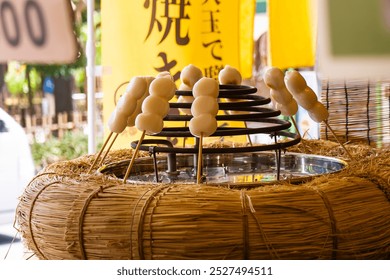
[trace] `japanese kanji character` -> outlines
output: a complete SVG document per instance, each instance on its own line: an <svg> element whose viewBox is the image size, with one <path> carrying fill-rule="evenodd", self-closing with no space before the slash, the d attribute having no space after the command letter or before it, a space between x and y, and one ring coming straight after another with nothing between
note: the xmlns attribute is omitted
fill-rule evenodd
<svg viewBox="0 0 390 280"><path fill-rule="evenodd" d="M148 33L145 40L147 40L151 34L155 26L157 26L158 31L161 32L163 31L163 19L165 24L165 29L162 38L159 43L161 43L166 39L169 34L171 30L172 24L175 24L175 40L178 45L187 45L190 39L187 31L186 35L182 35L182 21L190 19L189 15L185 13L185 7L191 5L188 0L162 0L159 6L157 0L147 0L144 2L144 6L146 9L151 8L151 18ZM179 8L177 15L173 13L175 6ZM161 9L162 13L159 13Z"/></svg>
<svg viewBox="0 0 390 280"><path fill-rule="evenodd" d="M161 52L157 55L162 59L164 65L161 67L154 67L155 70L159 72L163 72L166 71L171 72L170 70L174 68L177 64L177 61L175 60L168 62L167 55L165 52ZM180 77L180 72L178 71L173 75L174 81L178 80Z"/></svg>
<svg viewBox="0 0 390 280"><path fill-rule="evenodd" d="M220 31L218 25L219 21L217 15L220 11L218 10L203 10L203 14L207 14L207 19L203 20L203 22L205 22L207 26L207 28L204 32L203 30L202 33L220 33Z"/></svg>

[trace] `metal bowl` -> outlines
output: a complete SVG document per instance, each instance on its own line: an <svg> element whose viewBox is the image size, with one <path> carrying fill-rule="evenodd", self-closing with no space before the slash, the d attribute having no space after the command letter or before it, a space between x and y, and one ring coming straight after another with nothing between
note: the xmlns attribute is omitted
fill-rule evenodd
<svg viewBox="0 0 390 280"><path fill-rule="evenodd" d="M287 181L294 183L304 182L316 176L337 172L346 167L347 163L339 159L329 157L314 155L294 153L285 153L280 155L280 165L278 154L269 152L259 152L257 153L219 154L209 154L203 155L203 182L212 185L247 186ZM127 182L142 184L156 182L163 183L186 184L192 184L196 182L196 170L197 156L185 154L184 155L149 157L137 159L134 164ZM118 162L107 165L101 168L100 172L106 174L112 174L119 178L123 178L128 164L129 160Z"/></svg>

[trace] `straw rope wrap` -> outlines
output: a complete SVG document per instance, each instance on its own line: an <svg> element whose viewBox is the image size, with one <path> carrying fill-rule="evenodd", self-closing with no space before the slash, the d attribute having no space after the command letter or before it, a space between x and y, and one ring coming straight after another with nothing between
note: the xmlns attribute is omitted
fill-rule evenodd
<svg viewBox="0 0 390 280"><path fill-rule="evenodd" d="M85 175L94 157L88 156L50 166L27 186L19 204L17 219L26 246L42 259L335 259L390 259L390 169L389 165L390 151L350 145L349 149L357 160L341 173L318 177L301 185L293 185L286 182L249 189L231 189L227 186L148 184L142 185L122 184L121 180L101 174ZM343 153L335 143L324 141L305 141L304 146L294 147L295 151L302 149L330 156ZM129 150L111 152L106 161L119 160L129 156Z"/></svg>

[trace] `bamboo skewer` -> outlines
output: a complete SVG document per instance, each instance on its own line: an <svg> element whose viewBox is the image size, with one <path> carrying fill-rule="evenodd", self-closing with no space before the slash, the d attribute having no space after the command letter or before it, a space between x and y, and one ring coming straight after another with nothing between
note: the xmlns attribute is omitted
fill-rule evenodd
<svg viewBox="0 0 390 280"><path fill-rule="evenodd" d="M253 146L253 144L249 134L247 134L248 144L249 142L250 146ZM245 129L247 129L248 128L247 123L248 122L244 121Z"/></svg>
<svg viewBox="0 0 390 280"><path fill-rule="evenodd" d="M140 98L142 98L147 87L147 81L142 77L133 77L130 82L121 83L117 88L114 93L114 99L116 106L108 122L108 125L111 131L95 159L93 163L88 172L88 174L92 171L105 148L113 134L116 133L116 135L102 159L99 164L100 166L108 154L111 148L118 137L119 133L123 132L126 127L128 123L128 119L134 114L137 107L137 103ZM116 95L118 91L121 87L128 83L130 88L126 89L125 95L122 95L120 100L116 103ZM126 119L117 119L117 113L118 109L121 113L121 115ZM125 120L125 122L122 121Z"/></svg>
<svg viewBox="0 0 390 280"><path fill-rule="evenodd" d="M299 131L298 125L297 124L293 116L290 116L290 119L294 126L296 130L298 135L301 139L301 142L300 143L302 144L303 148L305 151L307 150L305 145L303 141L303 138L300 132Z"/></svg>
<svg viewBox="0 0 390 280"><path fill-rule="evenodd" d="M112 147L116 140L119 135L120 134L116 134L114 138L108 148L100 162L98 166L100 166L104 163L103 162L107 156Z"/></svg>
<svg viewBox="0 0 390 280"><path fill-rule="evenodd" d="M135 149L132 157L130 162L123 180L123 183L126 183L127 178L128 178L134 163L135 159L137 155L141 145L144 139L146 132L145 130L144 130L137 144L136 149Z"/></svg>
<svg viewBox="0 0 390 280"><path fill-rule="evenodd" d="M92 170L96 164L98 160L106 146L113 134L113 132L110 132L110 133L107 138L99 152L90 168L87 173L88 174L90 174Z"/></svg>
<svg viewBox="0 0 390 280"><path fill-rule="evenodd" d="M186 143L186 139L188 138L184 137L183 140L183 148L185 148ZM186 120L185 123L185 127L189 126L188 125Z"/></svg>
<svg viewBox="0 0 390 280"><path fill-rule="evenodd" d="M201 184L202 174L202 169L203 161L202 157L203 139L203 134L202 132L199 138L198 156L197 171L197 184Z"/></svg>
<svg viewBox="0 0 390 280"><path fill-rule="evenodd" d="M302 140L302 137L299 131L298 125L297 124L293 116L290 116L290 119L294 126L297 132L297 133Z"/></svg>
<svg viewBox="0 0 390 280"><path fill-rule="evenodd" d="M337 136L329 124L327 120L322 121L324 122L327 127L331 132L333 136L334 136L336 140L344 150L347 154L350 159L353 159L352 155L349 152L346 148L341 142L338 138Z"/></svg>

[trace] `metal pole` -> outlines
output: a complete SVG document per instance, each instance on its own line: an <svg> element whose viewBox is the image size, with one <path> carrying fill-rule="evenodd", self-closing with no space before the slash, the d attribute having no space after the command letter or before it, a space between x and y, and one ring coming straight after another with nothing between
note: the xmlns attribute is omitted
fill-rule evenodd
<svg viewBox="0 0 390 280"><path fill-rule="evenodd" d="M95 5L94 0L87 0L87 44L86 49L87 63L87 67L86 71L87 75L87 108L88 116L87 114L88 138L88 153L92 154L96 152L96 112L95 89L95 40L94 19L94 15Z"/></svg>

